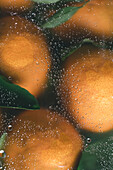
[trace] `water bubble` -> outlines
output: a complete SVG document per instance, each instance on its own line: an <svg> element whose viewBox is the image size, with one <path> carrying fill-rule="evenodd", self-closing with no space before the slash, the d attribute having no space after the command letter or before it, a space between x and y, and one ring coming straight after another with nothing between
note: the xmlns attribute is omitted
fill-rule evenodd
<svg viewBox="0 0 113 170"><path fill-rule="evenodd" d="M89 151L87 149L89 145L87 144L85 144L84 149L85 152Z"/></svg>
<svg viewBox="0 0 113 170"><path fill-rule="evenodd" d="M89 138L87 138L87 143L91 143L91 139Z"/></svg>
<svg viewBox="0 0 113 170"><path fill-rule="evenodd" d="M39 62L37 60L36 65L39 65Z"/></svg>
<svg viewBox="0 0 113 170"><path fill-rule="evenodd" d="M5 158L6 156L6 154L4 150L0 150L0 158ZM0 163L0 165L1 165L1 164Z"/></svg>
<svg viewBox="0 0 113 170"><path fill-rule="evenodd" d="M12 125L8 125L8 130L11 131L12 131Z"/></svg>
<svg viewBox="0 0 113 170"><path fill-rule="evenodd" d="M11 81L12 79L11 75L10 77L9 75L8 80Z"/></svg>

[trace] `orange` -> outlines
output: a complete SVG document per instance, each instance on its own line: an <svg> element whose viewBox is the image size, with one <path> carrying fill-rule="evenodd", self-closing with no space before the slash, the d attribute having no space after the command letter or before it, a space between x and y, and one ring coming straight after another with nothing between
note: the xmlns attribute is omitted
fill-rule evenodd
<svg viewBox="0 0 113 170"><path fill-rule="evenodd" d="M9 169L17 169L15 170L25 169L34 170L32 169L39 170L45 170L43 169L49 170L62 169L67 170L69 167L69 169L75 165L77 166L80 154L82 150L83 143L81 137L74 127L64 118L59 115L55 112L50 112L49 110L45 109L40 109L42 110L34 111L26 111L22 113L14 120L12 125L13 129L9 134L8 141L6 145L5 151L7 156L4 160L5 161L5 165L3 165Z"/></svg>
<svg viewBox="0 0 113 170"><path fill-rule="evenodd" d="M15 12L20 11L24 11L30 8L33 4L34 3L30 0L0 0L0 8L4 10L13 11L17 11Z"/></svg>
<svg viewBox="0 0 113 170"><path fill-rule="evenodd" d="M60 88L62 98L62 102L64 99L65 106L67 107L69 114L71 114L76 122L80 127L82 129L84 129L93 132L106 132L113 129L113 52L108 49L101 49L96 47L92 45L84 45L75 52L68 58L67 59L64 66L65 70L63 77L61 80L59 88Z"/></svg>
<svg viewBox="0 0 113 170"><path fill-rule="evenodd" d="M14 17L5 17L0 20L1 25L0 26L0 69L1 73L7 77L14 83L26 89L31 93L36 96L41 92L47 80L47 74L49 71L51 63L49 49L43 34L42 33L35 25L24 19L16 16Z"/></svg>
<svg viewBox="0 0 113 170"><path fill-rule="evenodd" d="M74 38L77 40L75 41L81 40L85 38L89 38L97 41L98 40L113 40L113 21L112 23L113 17L113 1L103 0L91 0L91 1L87 3L84 7L78 10L69 20L53 29L52 30L54 33L58 35L64 39L70 39ZM80 6L80 4L78 3L74 3L70 6Z"/></svg>

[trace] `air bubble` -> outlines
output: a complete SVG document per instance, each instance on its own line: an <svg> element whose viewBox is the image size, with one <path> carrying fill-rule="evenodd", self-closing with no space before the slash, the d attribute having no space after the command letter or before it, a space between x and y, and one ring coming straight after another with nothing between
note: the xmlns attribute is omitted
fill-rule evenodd
<svg viewBox="0 0 113 170"><path fill-rule="evenodd" d="M11 75L10 77L9 75L8 80L11 81L12 79Z"/></svg>
<svg viewBox="0 0 113 170"><path fill-rule="evenodd" d="M12 131L12 125L8 125L8 131Z"/></svg>
<svg viewBox="0 0 113 170"><path fill-rule="evenodd" d="M0 150L0 158L5 158L6 156L6 154L4 150ZM0 165L1 167L1 163Z"/></svg>
<svg viewBox="0 0 113 170"><path fill-rule="evenodd" d="M36 62L36 65L39 65L39 62Z"/></svg>
<svg viewBox="0 0 113 170"><path fill-rule="evenodd" d="M87 152L88 144L85 144L84 151Z"/></svg>
<svg viewBox="0 0 113 170"><path fill-rule="evenodd" d="M87 138L87 143L91 143L91 139L89 138Z"/></svg>

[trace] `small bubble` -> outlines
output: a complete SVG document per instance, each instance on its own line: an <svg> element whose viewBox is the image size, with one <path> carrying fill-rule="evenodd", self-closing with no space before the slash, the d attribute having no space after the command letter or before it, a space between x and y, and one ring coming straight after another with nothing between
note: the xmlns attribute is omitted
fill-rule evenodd
<svg viewBox="0 0 113 170"><path fill-rule="evenodd" d="M0 150L0 158L5 158L6 156L6 154L4 150ZM1 163L0 165L1 167Z"/></svg>
<svg viewBox="0 0 113 170"><path fill-rule="evenodd" d="M87 138L87 143L91 143L91 139L89 138Z"/></svg>
<svg viewBox="0 0 113 170"><path fill-rule="evenodd" d="M11 81L12 79L11 75L10 77L9 75L8 80Z"/></svg>
<svg viewBox="0 0 113 170"><path fill-rule="evenodd" d="M49 106L50 111L52 108L52 106Z"/></svg>
<svg viewBox="0 0 113 170"><path fill-rule="evenodd" d="M11 131L12 131L12 125L8 125L8 130Z"/></svg>
<svg viewBox="0 0 113 170"><path fill-rule="evenodd" d="M84 151L87 152L88 144L85 144Z"/></svg>
<svg viewBox="0 0 113 170"><path fill-rule="evenodd" d="M36 65L39 65L39 62L36 62Z"/></svg>

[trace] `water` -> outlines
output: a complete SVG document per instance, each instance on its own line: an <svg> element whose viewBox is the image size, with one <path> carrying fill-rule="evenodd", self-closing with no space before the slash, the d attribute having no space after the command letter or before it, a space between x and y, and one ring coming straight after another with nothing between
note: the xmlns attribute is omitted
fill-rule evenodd
<svg viewBox="0 0 113 170"><path fill-rule="evenodd" d="M100 2L93 0L87 3L81 2L64 1L54 0L41 1L39 3L23 0L23 5L17 1L8 3L1 0L0 4L0 75L1 73L0 94L1 98L0 103L0 133L1 137L0 142L0 169L30 169L63 169L92 170L113 170L113 116L112 112L113 108L113 57L113 5L112 1L104 0ZM3 138L5 133L7 133L7 137Z"/></svg>

